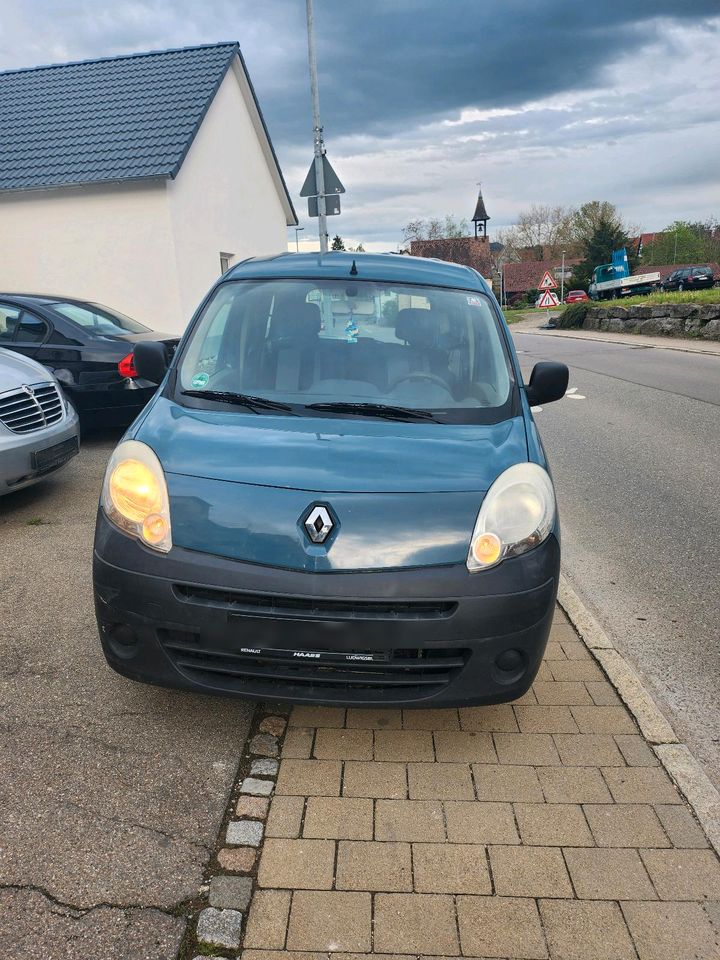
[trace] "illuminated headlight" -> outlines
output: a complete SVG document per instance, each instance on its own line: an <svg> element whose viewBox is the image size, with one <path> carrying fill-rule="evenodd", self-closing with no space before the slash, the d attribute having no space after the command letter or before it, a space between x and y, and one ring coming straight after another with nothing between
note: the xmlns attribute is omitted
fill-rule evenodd
<svg viewBox="0 0 720 960"><path fill-rule="evenodd" d="M547 538L555 521L556 507L553 487L548 473L539 465L532 463L520 463L509 468L495 480L484 499L474 528L467 560L467 567L472 572L492 567L506 558L519 555L537 546Z"/></svg>
<svg viewBox="0 0 720 960"><path fill-rule="evenodd" d="M151 548L167 553L172 547L169 505L166 482L160 462L152 449L142 442L130 440L122 442L115 450L106 470L101 497L101 505L109 519L124 532L140 540Z"/></svg>

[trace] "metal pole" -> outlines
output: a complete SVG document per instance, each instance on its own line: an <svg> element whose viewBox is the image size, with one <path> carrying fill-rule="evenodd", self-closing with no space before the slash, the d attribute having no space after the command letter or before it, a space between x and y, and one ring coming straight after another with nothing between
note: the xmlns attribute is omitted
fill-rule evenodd
<svg viewBox="0 0 720 960"><path fill-rule="evenodd" d="M318 192L318 224L320 247L321 254L328 251L328 242L323 161L324 148L322 127L320 121L318 84L314 29L313 0L306 0L307 25L308 37L308 48L312 101L314 137L314 157L316 181Z"/></svg>
<svg viewBox="0 0 720 960"><path fill-rule="evenodd" d="M561 303L564 302L564 288L565 266L565 251L562 251L562 257L561 280Z"/></svg>
<svg viewBox="0 0 720 960"><path fill-rule="evenodd" d="M295 228L296 240L296 252L299 253L299 232L303 231L305 227L297 227Z"/></svg>

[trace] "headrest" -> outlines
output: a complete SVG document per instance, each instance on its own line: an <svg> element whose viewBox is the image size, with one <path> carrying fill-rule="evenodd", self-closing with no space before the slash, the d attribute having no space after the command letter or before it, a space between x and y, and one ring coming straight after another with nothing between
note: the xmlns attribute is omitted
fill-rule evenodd
<svg viewBox="0 0 720 960"><path fill-rule="evenodd" d="M278 304L275 310L270 324L269 339L275 342L281 342L285 344L303 344L313 340L318 336L321 324L321 316L318 304L303 301Z"/></svg>
<svg viewBox="0 0 720 960"><path fill-rule="evenodd" d="M409 308L398 311L395 328L395 334L398 339L406 341L410 346L416 349L436 350L447 353L452 350L461 348L466 344L467 332L460 316L450 315L443 311Z"/></svg>
<svg viewBox="0 0 720 960"><path fill-rule="evenodd" d="M395 327L395 336L416 348L433 348L436 344L436 317L432 311L418 308L405 308L398 311Z"/></svg>

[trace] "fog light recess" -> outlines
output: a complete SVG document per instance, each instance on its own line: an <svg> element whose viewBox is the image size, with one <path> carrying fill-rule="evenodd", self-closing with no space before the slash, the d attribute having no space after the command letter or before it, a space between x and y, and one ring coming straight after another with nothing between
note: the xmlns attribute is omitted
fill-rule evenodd
<svg viewBox="0 0 720 960"><path fill-rule="evenodd" d="M514 672L522 666L524 657L521 652L517 650L512 649L502 652L496 659L496 664L499 669L505 672Z"/></svg>
<svg viewBox="0 0 720 960"><path fill-rule="evenodd" d="M510 649L502 652L495 659L493 672L497 681L505 684L514 683L521 678L526 668L526 658L522 651L515 649Z"/></svg>
<svg viewBox="0 0 720 960"><path fill-rule="evenodd" d="M112 624L104 626L104 631L106 639L111 650L116 657L124 659L129 659L136 655L139 639L133 628L126 624Z"/></svg>

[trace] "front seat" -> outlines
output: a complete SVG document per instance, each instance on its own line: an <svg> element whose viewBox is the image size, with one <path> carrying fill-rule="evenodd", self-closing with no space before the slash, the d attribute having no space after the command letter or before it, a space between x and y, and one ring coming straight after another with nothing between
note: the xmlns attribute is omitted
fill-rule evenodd
<svg viewBox="0 0 720 960"><path fill-rule="evenodd" d="M318 339L321 325L321 314L318 304L302 301L294 302L290 301L276 304L270 324L267 341L271 369L274 369L274 384L276 390L291 393L308 388L313 382Z"/></svg>
<svg viewBox="0 0 720 960"><path fill-rule="evenodd" d="M389 373L389 380L391 384L404 376L416 373L433 374L446 381L450 372L448 368L449 354L448 344L443 342L439 325L440 319L437 313L431 310L412 308L405 308L398 311L395 327L395 335L398 340L404 341L405 347L401 354L395 358Z"/></svg>

